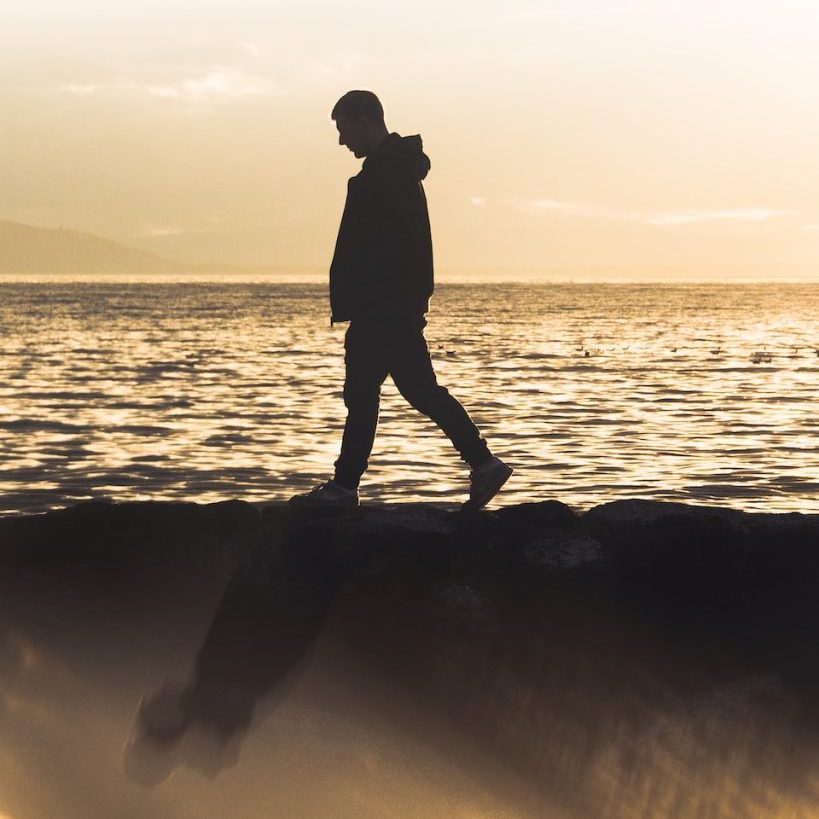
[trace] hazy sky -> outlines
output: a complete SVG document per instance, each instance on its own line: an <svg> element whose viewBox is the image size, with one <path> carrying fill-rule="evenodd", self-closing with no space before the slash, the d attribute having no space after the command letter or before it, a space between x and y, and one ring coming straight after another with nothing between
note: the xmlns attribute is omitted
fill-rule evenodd
<svg viewBox="0 0 819 819"><path fill-rule="evenodd" d="M349 177L361 163L339 145L329 112L338 97L349 88L369 88L381 96L390 130L421 134L432 164L427 186L438 272L606 268L666 270L687 265L716 272L769 264L774 271L819 271L819 8L818 0L691 0L685 3L656 0L498 0L385 2L157 0L3 1L0 29L0 219L88 231L186 259L327 269Z"/></svg>

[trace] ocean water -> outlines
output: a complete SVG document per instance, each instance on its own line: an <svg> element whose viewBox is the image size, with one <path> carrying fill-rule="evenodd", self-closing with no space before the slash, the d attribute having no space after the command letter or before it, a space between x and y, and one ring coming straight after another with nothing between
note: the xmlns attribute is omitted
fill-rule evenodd
<svg viewBox="0 0 819 819"><path fill-rule="evenodd" d="M556 499L581 509L620 498L636 497L730 506L749 510L819 512L819 284L792 285L500 284L438 284L426 333L440 380L466 406L495 452L515 467L515 473L494 504ZM226 282L5 281L0 288L0 513L36 512L92 498L214 501L233 497L255 502L286 498L331 475L343 427L343 325L330 326L326 286L318 283ZM468 470L437 426L407 405L389 380L384 387L379 429L369 471L362 482L362 501L458 503L466 497Z"/></svg>

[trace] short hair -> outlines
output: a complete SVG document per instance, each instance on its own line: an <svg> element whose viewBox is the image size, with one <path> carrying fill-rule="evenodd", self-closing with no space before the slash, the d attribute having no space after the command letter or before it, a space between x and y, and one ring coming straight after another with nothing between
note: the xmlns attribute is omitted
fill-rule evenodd
<svg viewBox="0 0 819 819"><path fill-rule="evenodd" d="M344 94L336 103L331 113L331 119L335 120L340 116L367 116L379 123L384 121L384 113L383 108L378 98L373 92L365 90L352 90Z"/></svg>

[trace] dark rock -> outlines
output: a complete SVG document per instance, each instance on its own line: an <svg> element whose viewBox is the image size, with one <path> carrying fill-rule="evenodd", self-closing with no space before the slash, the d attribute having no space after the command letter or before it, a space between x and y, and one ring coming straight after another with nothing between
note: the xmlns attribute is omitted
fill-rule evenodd
<svg viewBox="0 0 819 819"><path fill-rule="evenodd" d="M555 501L466 514L420 505L368 507L340 516L315 515L274 503L258 510L246 504L88 504L38 517L0 519L0 566L8 583L18 569L71 574L80 562L83 580L108 595L121 583L144 589L172 566L176 584L191 575L233 571L190 678L174 702L174 737L192 724L209 726L221 742L234 742L250 729L258 706L275 697L311 656L339 684L350 679L368 708L427 716L402 720L400 729L424 735L426 724L447 723L514 765L581 816L671 815L647 808L644 795L662 778L669 804L698 806L674 815L757 815L756 796L739 788L727 802L712 784L721 775L762 780L761 789L808 790L819 740L819 651L819 516L749 514L738 511L644 501L617 501L580 515ZM138 742L150 742L152 706L148 698ZM376 691L396 692L385 700Z"/></svg>
<svg viewBox="0 0 819 819"><path fill-rule="evenodd" d="M544 501L535 503L527 503L502 508L494 513L504 526L512 529L542 531L546 529L573 528L577 523L580 516L568 506L557 501Z"/></svg>
<svg viewBox="0 0 819 819"><path fill-rule="evenodd" d="M238 501L203 505L192 503L162 502L134 502L126 503L90 502L54 512L26 517L0 518L0 569L24 569L83 583L86 591L115 594L125 588L144 589L147 584L163 587L179 583L182 576L192 577L232 571L240 558L263 532L260 514L252 505Z"/></svg>

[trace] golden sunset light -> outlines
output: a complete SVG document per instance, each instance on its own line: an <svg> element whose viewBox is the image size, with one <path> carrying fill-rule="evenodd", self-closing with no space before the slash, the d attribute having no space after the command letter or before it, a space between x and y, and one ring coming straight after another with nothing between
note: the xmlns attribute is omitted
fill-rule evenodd
<svg viewBox="0 0 819 819"><path fill-rule="evenodd" d="M819 658L819 21L819 0L298 0L5 0L0 26L0 819L800 819L819 816Z"/></svg>
<svg viewBox="0 0 819 819"><path fill-rule="evenodd" d="M206 2L106 3L33 0L7 8L0 36L4 122L0 140L0 220L87 232L184 262L260 266L281 271L326 272L346 179L359 167L337 144L329 108L347 88L373 89L384 103L388 128L405 135L420 133L433 165L426 183L440 276L475 273L504 277L594 273L614 277L816 279L819 275L819 6L811 0L691 2L576 0L442 3Z"/></svg>

